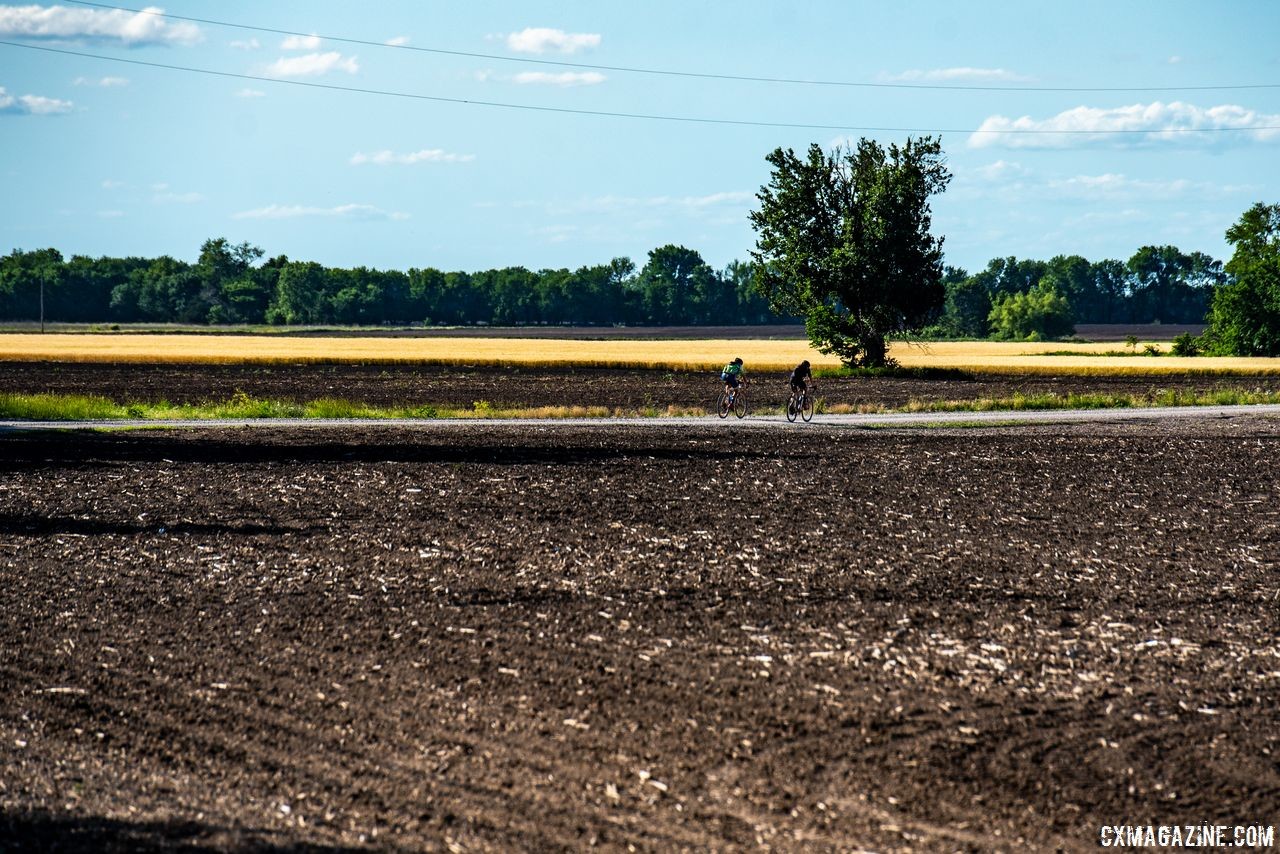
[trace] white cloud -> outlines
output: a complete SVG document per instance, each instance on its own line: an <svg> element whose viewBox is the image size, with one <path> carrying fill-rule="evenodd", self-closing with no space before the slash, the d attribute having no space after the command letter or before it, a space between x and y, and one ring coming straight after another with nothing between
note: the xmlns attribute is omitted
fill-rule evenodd
<svg viewBox="0 0 1280 854"><path fill-rule="evenodd" d="M83 77L78 77L73 81L73 85L82 86L92 86L104 88L118 87L128 85L129 81L128 78L109 76L95 79Z"/></svg>
<svg viewBox="0 0 1280 854"><path fill-rule="evenodd" d="M596 85L605 81L607 77L597 72L561 72L557 73L541 72L522 72L515 75L512 79L519 84L544 84L555 85L564 87L586 85Z"/></svg>
<svg viewBox="0 0 1280 854"><path fill-rule="evenodd" d="M1168 58L1167 62L1172 65L1179 64L1183 62L1183 57L1177 55L1173 55Z"/></svg>
<svg viewBox="0 0 1280 854"><path fill-rule="evenodd" d="M280 48L286 50L301 50L314 51L319 49L322 40L317 35L313 34L308 36L294 35L287 36L282 42Z"/></svg>
<svg viewBox="0 0 1280 854"><path fill-rule="evenodd" d="M0 6L0 35L53 40L86 40L121 42L129 46L152 45L194 44L202 39L202 33L196 25L185 22L171 22L157 14L164 10L150 5L142 11L75 9L58 6L29 6Z"/></svg>
<svg viewBox="0 0 1280 854"><path fill-rule="evenodd" d="M266 70L269 75L279 77L312 76L320 75L335 70L341 70L351 74L357 73L359 69L356 57L344 57L336 51L332 52L306 54L294 57L281 57Z"/></svg>
<svg viewBox="0 0 1280 854"><path fill-rule="evenodd" d="M1107 173L1099 175L1079 175L1063 179L1051 179L1045 184L1048 194L1064 198L1091 201L1127 199L1152 202L1191 198L1200 200L1252 194L1261 189L1255 185L1195 181L1184 178L1161 180L1138 179L1115 173Z"/></svg>
<svg viewBox="0 0 1280 854"><path fill-rule="evenodd" d="M506 38L507 47L513 51L540 54L550 52L570 54L586 48L595 48L601 43L600 34L578 33L567 33L562 30L549 28L527 28L519 32L508 34Z"/></svg>
<svg viewBox="0 0 1280 854"><path fill-rule="evenodd" d="M408 45L410 42L410 38L406 36L396 36L386 41L385 44L389 46L398 47Z"/></svg>
<svg viewBox="0 0 1280 854"><path fill-rule="evenodd" d="M999 160L974 170L972 174L985 182L996 182L1007 181L1021 178L1029 175L1029 170L1017 163L1003 160Z"/></svg>
<svg viewBox="0 0 1280 854"><path fill-rule="evenodd" d="M243 88L235 93L235 96L241 98L256 98L265 97L266 93L259 90L248 88Z"/></svg>
<svg viewBox="0 0 1280 854"><path fill-rule="evenodd" d="M118 210L101 210L97 212L97 217L108 219L125 217L125 212Z"/></svg>
<svg viewBox="0 0 1280 854"><path fill-rule="evenodd" d="M43 96L29 95L13 96L8 94L4 87L0 87L0 113L38 115L50 115L70 112L74 107L72 102Z"/></svg>
<svg viewBox="0 0 1280 854"><path fill-rule="evenodd" d="M409 218L409 214L401 212L389 212L370 205L362 204L348 204L329 208L295 205L283 205L273 204L266 207L237 213L232 216L237 219L285 219L303 217L322 217L372 221L381 220L403 220Z"/></svg>
<svg viewBox="0 0 1280 854"><path fill-rule="evenodd" d="M229 43L229 46L238 50L256 50L260 48L262 44L255 38L251 38L246 40L235 40Z"/></svg>
<svg viewBox="0 0 1280 854"><path fill-rule="evenodd" d="M469 162L475 159L475 155L450 153L440 149L424 149L416 152L401 154L397 154L389 150L378 151L371 154L357 153L349 160L352 165L372 164L377 165L409 165L426 162Z"/></svg>
<svg viewBox="0 0 1280 854"><path fill-rule="evenodd" d="M194 204L203 201L205 197L201 194L196 192L179 193L171 192L159 192L152 197L155 204ZM159 188L168 185L158 185Z"/></svg>
<svg viewBox="0 0 1280 854"><path fill-rule="evenodd" d="M1063 148L1087 145L1128 146L1167 142L1206 146L1243 140L1266 141L1280 138L1280 115L1265 114L1234 105L1225 105L1203 108L1181 102L1155 102L1108 109L1081 106L1039 121L1028 116L1013 119L998 115L987 118L967 142L971 148L998 146L1013 148ZM1241 131L1212 131L1224 128L1246 128Z"/></svg>
<svg viewBox="0 0 1280 854"><path fill-rule="evenodd" d="M887 82L894 82L928 84L988 84L1026 82L1034 79L1002 68L991 69L966 67L923 70L915 69L891 75L882 73L881 79Z"/></svg>
<svg viewBox="0 0 1280 854"><path fill-rule="evenodd" d="M745 191L729 191L696 196L661 196L639 197L610 195L586 198L567 203L552 203L547 205L547 213L556 216L575 214L609 214L640 211L690 214L700 216L711 214L716 209L734 208L749 205L755 198L753 193Z"/></svg>
<svg viewBox="0 0 1280 854"><path fill-rule="evenodd" d="M1094 175L1054 176L1038 176L1021 164L1000 160L988 165L956 174L956 191L959 198L992 198L1007 202L1055 200L1073 202L1097 203L1101 202L1156 203L1192 199L1223 199L1254 194L1262 189L1256 185L1197 181L1185 178L1157 179L1134 178L1120 173L1106 173Z"/></svg>
<svg viewBox="0 0 1280 854"><path fill-rule="evenodd" d="M103 189L110 190L118 189L124 186L124 182L112 179L105 179L101 185Z"/></svg>

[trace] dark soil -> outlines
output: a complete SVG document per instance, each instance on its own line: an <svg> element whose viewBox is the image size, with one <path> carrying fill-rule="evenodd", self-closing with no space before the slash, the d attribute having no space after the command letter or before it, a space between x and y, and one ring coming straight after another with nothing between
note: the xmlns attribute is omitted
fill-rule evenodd
<svg viewBox="0 0 1280 854"><path fill-rule="evenodd" d="M605 369L546 369L350 366L234 366L0 362L0 392L26 393L96 394L121 402L166 400L176 404L228 399L239 391L254 397L301 401L333 396L378 405L424 404L470 408L479 400L499 407L535 407L573 404L627 408L707 407L721 389L716 373ZM913 400L967 400L1053 392L1093 392L1121 395L1148 395L1167 389L1197 390L1230 389L1280 391L1280 376L1014 376L982 375L969 378L863 377L819 378L818 397L828 404L876 404L898 408ZM784 404L787 394L787 374L754 374L751 394L756 406Z"/></svg>
<svg viewBox="0 0 1280 854"><path fill-rule="evenodd" d="M543 428L449 424L403 429L0 434L0 850L258 849L557 850L599 845L607 849L957 850L1093 849L1105 824L1280 823L1280 513L1276 505L1280 422L1256 417L1208 422L969 431L731 430L722 425Z"/></svg>

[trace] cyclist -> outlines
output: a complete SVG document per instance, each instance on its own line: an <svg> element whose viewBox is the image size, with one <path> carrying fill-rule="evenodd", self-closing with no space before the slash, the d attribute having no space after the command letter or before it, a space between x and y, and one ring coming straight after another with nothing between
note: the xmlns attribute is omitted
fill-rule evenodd
<svg viewBox="0 0 1280 854"><path fill-rule="evenodd" d="M725 384L726 392L730 392L739 388L743 377L743 360L740 358L736 358L724 367L721 374L721 379Z"/></svg>
<svg viewBox="0 0 1280 854"><path fill-rule="evenodd" d="M813 379L810 364L808 360L804 360L794 368L790 375L790 387L793 394L808 393L808 388L807 382L812 382Z"/></svg>

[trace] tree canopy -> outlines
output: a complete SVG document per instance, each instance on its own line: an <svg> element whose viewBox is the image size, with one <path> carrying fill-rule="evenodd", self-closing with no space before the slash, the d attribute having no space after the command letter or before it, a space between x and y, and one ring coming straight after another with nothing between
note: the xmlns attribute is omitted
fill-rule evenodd
<svg viewBox="0 0 1280 854"><path fill-rule="evenodd" d="M1259 202L1245 212L1239 221L1227 230L1226 238L1234 246L1234 255L1225 268L1233 281L1216 289L1212 300L1206 337L1211 351L1222 355L1280 356L1280 204L1267 205Z"/></svg>
<svg viewBox="0 0 1280 854"><path fill-rule="evenodd" d="M248 323L376 325L380 324L493 325L566 324L747 324L779 322L755 287L752 265L735 261L722 270L713 269L696 250L669 244L652 250L642 270L626 257L573 270L514 267L468 272L415 267L407 271L333 267L277 256L263 262L264 250L248 243L234 244L223 237L204 241L194 264L166 256L151 259L74 256L68 261L56 249L16 250L0 258L0 320L34 320L40 316L40 290L44 286L46 318L60 322Z"/></svg>
<svg viewBox="0 0 1280 854"><path fill-rule="evenodd" d="M820 351L837 354L848 365L878 366L887 363L887 336L921 328L937 316L944 302L942 239L931 235L930 197L945 190L950 178L938 139L926 137L884 147L864 138L853 148L838 148L828 155L820 145L812 144L803 160L791 149L778 148L765 158L774 167L770 181L757 195L761 207L749 215L758 237L753 257L758 266L760 286L775 312L805 316L809 338Z"/></svg>

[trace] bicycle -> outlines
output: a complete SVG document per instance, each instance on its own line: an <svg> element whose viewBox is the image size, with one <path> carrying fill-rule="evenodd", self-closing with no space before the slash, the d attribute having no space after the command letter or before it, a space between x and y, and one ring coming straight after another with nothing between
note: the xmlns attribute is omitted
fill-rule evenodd
<svg viewBox="0 0 1280 854"><path fill-rule="evenodd" d="M808 389L797 391L793 388L786 409L786 417L789 422L794 422L798 414L807 423L812 419L814 412L814 400Z"/></svg>
<svg viewBox="0 0 1280 854"><path fill-rule="evenodd" d="M726 418L731 410L740 419L744 417L747 411L747 400L745 391L747 384L747 380L742 380L737 388L726 387L718 398L717 407L719 418Z"/></svg>

